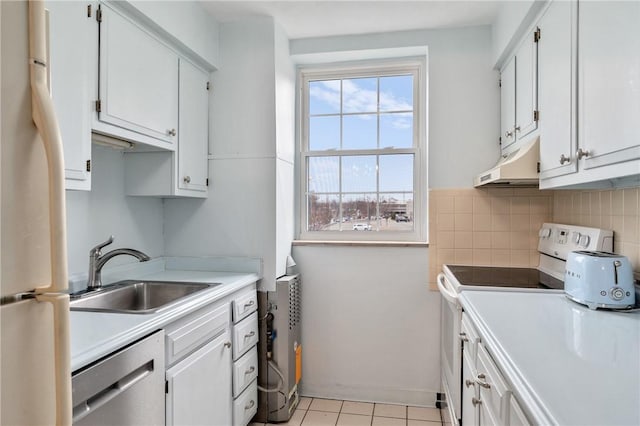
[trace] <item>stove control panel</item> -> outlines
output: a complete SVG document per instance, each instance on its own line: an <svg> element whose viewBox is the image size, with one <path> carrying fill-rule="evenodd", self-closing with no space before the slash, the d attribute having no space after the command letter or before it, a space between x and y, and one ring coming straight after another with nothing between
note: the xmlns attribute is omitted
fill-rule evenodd
<svg viewBox="0 0 640 426"><path fill-rule="evenodd" d="M538 252L546 254L566 261L569 252L577 250L602 251L611 252L613 249L613 233L611 230L560 224L544 223L539 232L539 237Z"/></svg>

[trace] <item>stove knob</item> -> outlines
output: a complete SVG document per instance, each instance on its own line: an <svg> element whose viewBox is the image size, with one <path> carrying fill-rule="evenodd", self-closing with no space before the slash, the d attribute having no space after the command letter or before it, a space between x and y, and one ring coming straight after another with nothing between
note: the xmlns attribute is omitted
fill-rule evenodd
<svg viewBox="0 0 640 426"><path fill-rule="evenodd" d="M577 245L578 245L582 236L579 232L574 232L573 235L573 242Z"/></svg>
<svg viewBox="0 0 640 426"><path fill-rule="evenodd" d="M548 238L551 234L551 229L549 228L541 228L539 232L539 237L543 239L546 238Z"/></svg>
<svg viewBox="0 0 640 426"><path fill-rule="evenodd" d="M584 248L587 248L590 242L590 236L588 235L581 235L579 239L579 240L578 244Z"/></svg>
<svg viewBox="0 0 640 426"><path fill-rule="evenodd" d="M614 300L618 301L622 300L625 296L625 291L618 287L613 287L610 291L610 297Z"/></svg>

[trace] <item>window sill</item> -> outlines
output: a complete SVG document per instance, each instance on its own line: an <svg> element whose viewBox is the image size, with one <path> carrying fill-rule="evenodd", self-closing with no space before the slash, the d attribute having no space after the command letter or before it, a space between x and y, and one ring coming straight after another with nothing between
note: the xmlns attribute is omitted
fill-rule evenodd
<svg viewBox="0 0 640 426"><path fill-rule="evenodd" d="M293 246L342 246L365 247L422 247L426 248L430 245L426 242L416 242L394 241L340 241L318 240L294 240L292 243Z"/></svg>

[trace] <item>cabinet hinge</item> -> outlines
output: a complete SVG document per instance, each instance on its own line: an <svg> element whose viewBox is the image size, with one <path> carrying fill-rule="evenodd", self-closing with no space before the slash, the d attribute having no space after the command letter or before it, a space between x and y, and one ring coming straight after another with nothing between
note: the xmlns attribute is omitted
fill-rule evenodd
<svg viewBox="0 0 640 426"><path fill-rule="evenodd" d="M206 90L210 90L210 82L207 82L206 85Z"/></svg>
<svg viewBox="0 0 640 426"><path fill-rule="evenodd" d="M208 188L209 184L209 178L206 178L206 185Z"/></svg>
<svg viewBox="0 0 640 426"><path fill-rule="evenodd" d="M91 171L91 160L89 159L87 160L86 161L86 171L89 172Z"/></svg>
<svg viewBox="0 0 640 426"><path fill-rule="evenodd" d="M499 86L501 89L502 85L502 81L500 78L499 82Z"/></svg>
<svg viewBox="0 0 640 426"><path fill-rule="evenodd" d="M101 112L101 100L96 100L95 103L95 108L96 112Z"/></svg>
<svg viewBox="0 0 640 426"><path fill-rule="evenodd" d="M534 110L533 115L533 119L535 122L539 121L539 117L540 115L538 110Z"/></svg>
<svg viewBox="0 0 640 426"><path fill-rule="evenodd" d="M168 394L169 392L169 386L168 381L165 381L165 393Z"/></svg>
<svg viewBox="0 0 640 426"><path fill-rule="evenodd" d="M534 42L537 44L541 37L541 31L539 27L537 27L535 32L534 33Z"/></svg>
<svg viewBox="0 0 640 426"><path fill-rule="evenodd" d="M498 138L499 144L500 146L502 142L502 138L500 137Z"/></svg>
<svg viewBox="0 0 640 426"><path fill-rule="evenodd" d="M102 12L100 8L101 7L99 7L96 12L96 19L98 23L101 23L102 21Z"/></svg>
<svg viewBox="0 0 640 426"><path fill-rule="evenodd" d="M92 6L93 5L89 4L87 6L87 17L89 17L89 19L92 15Z"/></svg>
<svg viewBox="0 0 640 426"><path fill-rule="evenodd" d="M540 173L541 169L540 168L540 162L537 162L537 173Z"/></svg>

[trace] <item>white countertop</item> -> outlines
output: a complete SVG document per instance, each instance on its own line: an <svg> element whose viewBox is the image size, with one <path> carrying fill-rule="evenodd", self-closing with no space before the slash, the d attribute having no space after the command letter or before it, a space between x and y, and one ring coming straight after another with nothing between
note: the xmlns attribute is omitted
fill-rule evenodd
<svg viewBox="0 0 640 426"><path fill-rule="evenodd" d="M592 311L567 299L563 294L542 293L484 292L461 292L460 299L463 307L476 325L484 343L498 364L521 404L527 408L532 421L536 424L585 425L640 425L640 312L618 313L607 311Z"/></svg>
<svg viewBox="0 0 640 426"><path fill-rule="evenodd" d="M151 314L125 314L71 311L70 316L71 346L71 370L74 371L160 328L177 319L258 281L261 275L257 272L231 272L186 270L190 266L184 263L185 270L168 268L179 268L180 264L173 264L167 259L167 270L162 260L162 267L141 267L137 271L128 266L127 279L137 279L215 283L223 284L204 291L196 297L191 297L172 308Z"/></svg>

